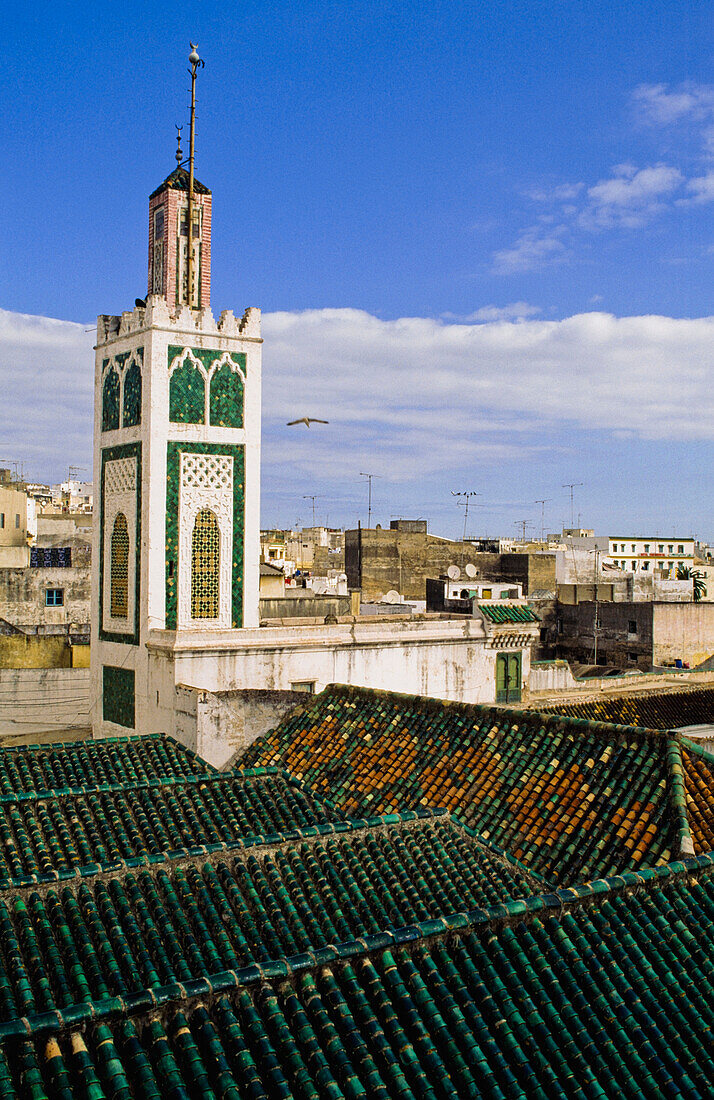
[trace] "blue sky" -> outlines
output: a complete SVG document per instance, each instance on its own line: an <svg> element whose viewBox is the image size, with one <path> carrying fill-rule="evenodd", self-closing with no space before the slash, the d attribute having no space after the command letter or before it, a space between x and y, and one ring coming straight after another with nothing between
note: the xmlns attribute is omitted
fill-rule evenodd
<svg viewBox="0 0 714 1100"><path fill-rule="evenodd" d="M0 364L11 416L3 448L39 478L90 458L91 335L82 333L98 312L120 312L146 291L146 196L173 167L174 123L187 119L187 39L196 41L207 65L200 76L196 174L214 190L213 308L260 305L265 314L263 524L309 522L312 510L302 493L318 494L318 518L351 525L367 509L359 470L375 471L375 516L427 515L436 531L455 535L462 525L450 490L470 487L483 492L473 531L512 533L519 518L541 524L536 498L547 497L546 525L553 530L570 517L565 481L583 481L575 507L588 527L713 535L707 474L712 458L712 287L714 283L714 26L709 3L639 3L241 4L147 4L41 4L18 9L4 33L3 147L12 203L5 220ZM283 425L290 413L329 414L330 426L298 435ZM42 317L73 322L54 346ZM47 384L39 391L30 371L40 357ZM60 402L62 427L49 434Z"/></svg>

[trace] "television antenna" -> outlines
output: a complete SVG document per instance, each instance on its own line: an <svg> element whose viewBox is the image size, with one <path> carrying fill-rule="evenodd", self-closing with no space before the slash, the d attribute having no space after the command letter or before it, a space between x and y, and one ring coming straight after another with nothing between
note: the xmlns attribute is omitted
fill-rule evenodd
<svg viewBox="0 0 714 1100"><path fill-rule="evenodd" d="M562 487L569 489L570 494L571 530L574 529L574 488L578 487L582 487L584 483L565 483Z"/></svg>
<svg viewBox="0 0 714 1100"><path fill-rule="evenodd" d="M368 529L371 528L372 495L372 480L376 478L381 478L382 475L378 475L371 473L360 472L359 476L368 480Z"/></svg>
<svg viewBox="0 0 714 1100"><path fill-rule="evenodd" d="M546 503L550 502L551 498L540 498L534 502L541 505L541 543L545 542L544 541L544 530L545 526L544 521L544 511Z"/></svg>

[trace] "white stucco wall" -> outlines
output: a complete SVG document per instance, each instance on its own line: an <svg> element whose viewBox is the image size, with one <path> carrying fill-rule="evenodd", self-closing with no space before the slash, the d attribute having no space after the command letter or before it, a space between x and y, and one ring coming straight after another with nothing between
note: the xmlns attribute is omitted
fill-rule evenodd
<svg viewBox="0 0 714 1100"><path fill-rule="evenodd" d="M148 683L145 733L175 730L174 695L177 684L216 692L244 689L290 690L293 683L312 681L317 692L334 682L475 703L494 703L496 692L496 655L510 646L486 635L480 619L466 619L356 623L236 631L175 634L152 632L148 642ZM530 671L530 649L524 646L521 651L523 682L527 682Z"/></svg>

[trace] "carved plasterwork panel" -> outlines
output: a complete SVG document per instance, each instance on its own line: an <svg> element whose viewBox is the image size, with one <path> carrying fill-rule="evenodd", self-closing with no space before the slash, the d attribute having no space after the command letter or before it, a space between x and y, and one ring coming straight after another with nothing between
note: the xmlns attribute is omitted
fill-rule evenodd
<svg viewBox="0 0 714 1100"><path fill-rule="evenodd" d="M184 452L180 457L178 568L178 627L183 629L230 628L231 622L233 531L233 456L217 454L199 454ZM219 588L219 613L216 619L193 619L191 615L191 573L193 529L198 513L205 509L212 511L217 519L220 535Z"/></svg>

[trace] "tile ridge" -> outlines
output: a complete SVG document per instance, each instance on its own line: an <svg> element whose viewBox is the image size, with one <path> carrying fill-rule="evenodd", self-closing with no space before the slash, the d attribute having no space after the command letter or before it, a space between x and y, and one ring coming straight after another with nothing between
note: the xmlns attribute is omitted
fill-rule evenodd
<svg viewBox="0 0 714 1100"><path fill-rule="evenodd" d="M74 1003L63 1008L0 1021L0 1042L10 1038L34 1038L42 1034L74 1031L94 1022L119 1018L135 1018L210 1000L233 993L247 986L292 980L296 976L343 963L381 951L396 949L410 950L454 936L466 935L484 926L496 931L546 915L558 916L608 895L629 894L661 887L667 880L678 881L714 868L714 852L678 862L589 882L579 886L434 918L386 929L351 940L336 942L295 955L287 955L232 970L216 972L198 978L151 987L130 994Z"/></svg>

